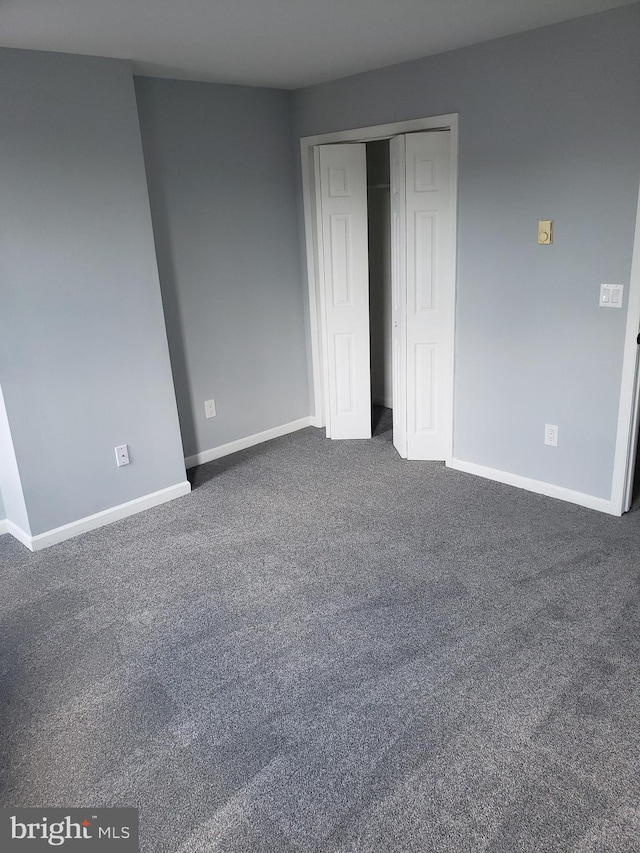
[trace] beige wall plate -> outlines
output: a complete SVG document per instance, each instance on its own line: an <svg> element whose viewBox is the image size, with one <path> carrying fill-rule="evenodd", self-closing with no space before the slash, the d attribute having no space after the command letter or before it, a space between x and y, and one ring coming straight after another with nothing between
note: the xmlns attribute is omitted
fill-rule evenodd
<svg viewBox="0 0 640 853"><path fill-rule="evenodd" d="M543 245L548 245L553 243L553 220L539 220L538 225L538 244Z"/></svg>

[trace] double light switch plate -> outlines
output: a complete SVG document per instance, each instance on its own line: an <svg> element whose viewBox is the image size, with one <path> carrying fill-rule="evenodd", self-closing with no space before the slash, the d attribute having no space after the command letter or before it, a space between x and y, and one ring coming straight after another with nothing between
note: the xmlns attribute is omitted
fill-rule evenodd
<svg viewBox="0 0 640 853"><path fill-rule="evenodd" d="M622 308L624 286L621 284L613 284L603 283L600 287L600 293L599 306L601 307Z"/></svg>

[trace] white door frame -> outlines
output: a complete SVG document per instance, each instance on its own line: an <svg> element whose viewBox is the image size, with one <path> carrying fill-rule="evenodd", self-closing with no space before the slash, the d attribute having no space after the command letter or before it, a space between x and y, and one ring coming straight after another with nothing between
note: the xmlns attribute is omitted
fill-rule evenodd
<svg viewBox="0 0 640 853"><path fill-rule="evenodd" d="M319 269L318 236L318 215L316 189L318 184L317 167L314 156L314 146L333 143L358 142L370 142L408 133L427 130L448 129L451 135L452 173L454 207L452 219L453 227L453 265L454 289L456 284L457 236L458 133L458 113L423 118L365 127L300 138L307 266L313 393L312 426L325 427L327 422L325 402L326 398L324 360L324 335L321 326L323 315L323 289ZM455 337L455 321L454 317L454 341Z"/></svg>
<svg viewBox="0 0 640 853"><path fill-rule="evenodd" d="M638 357L639 349L637 340L640 329L640 196L639 194L636 218L633 252L629 287L622 373L618 415L618 421L611 498L612 514L620 515L629 509L631 502L637 438L640 413L640 372L638 368Z"/></svg>

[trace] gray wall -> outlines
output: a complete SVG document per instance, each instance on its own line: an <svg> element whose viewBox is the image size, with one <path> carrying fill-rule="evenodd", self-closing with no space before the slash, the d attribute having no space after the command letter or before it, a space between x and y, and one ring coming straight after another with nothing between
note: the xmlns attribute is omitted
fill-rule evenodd
<svg viewBox="0 0 640 853"><path fill-rule="evenodd" d="M460 114L458 270L455 422L455 455L462 459L606 498L610 496L626 312L597 308L600 282L629 283L635 213L640 175L640 6L635 5L544 29L298 91L295 95L297 136L455 112ZM555 244L551 247L536 246L537 219L555 218ZM543 445L544 422L559 424L559 446L554 449Z"/></svg>
<svg viewBox="0 0 640 853"><path fill-rule="evenodd" d="M0 265L0 378L33 535L183 481L185 476L159 286L132 75L128 63L93 58L3 49L0 53ZM119 470L115 465L114 446L128 442L133 463Z"/></svg>
<svg viewBox="0 0 640 853"><path fill-rule="evenodd" d="M185 454L188 456L308 415L309 408L304 317L304 295L300 266L295 181L295 161L291 135L291 94L282 91L169 80L135 78L161 283ZM205 420L203 401L214 397L218 415Z"/></svg>

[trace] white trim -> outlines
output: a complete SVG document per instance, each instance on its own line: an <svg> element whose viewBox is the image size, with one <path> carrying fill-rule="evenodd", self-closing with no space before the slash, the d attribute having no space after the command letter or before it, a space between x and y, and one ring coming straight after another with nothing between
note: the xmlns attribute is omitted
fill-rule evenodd
<svg viewBox="0 0 640 853"><path fill-rule="evenodd" d="M3 535L8 533L9 532L7 519L1 519L0 522L0 535Z"/></svg>
<svg viewBox="0 0 640 853"><path fill-rule="evenodd" d="M368 142L387 139L402 134L427 130L448 129L451 133L452 169L452 191L454 195L453 234L454 245L453 270L454 282L457 291L457 206L458 184L458 113L442 115L364 127L305 137L300 138L305 236L310 324L313 395L313 405L312 418L317 426L325 426L327 420L325 410L323 356L320 324L322 315L320 304L323 289L320 285L319 262L316 249L318 228L315 191L317 167L314 156L314 147L323 144L350 142ZM452 429L449 442L451 449L446 461L449 462L453 452L453 415L452 411ZM453 336L455 342L455 311ZM451 397L453 407L454 393Z"/></svg>
<svg viewBox="0 0 640 853"><path fill-rule="evenodd" d="M368 126L332 132L300 138L302 154L317 145L345 142L368 142L387 139L397 135L425 130L446 129L457 123L458 113L451 113L442 115L395 122L380 125Z"/></svg>
<svg viewBox="0 0 640 853"><path fill-rule="evenodd" d="M452 268L453 286L452 348L451 361L450 433L445 464L449 464L454 456L455 402L455 369L457 320L458 267L457 263L458 253L458 231L457 226L458 218L459 174L459 133L458 114L453 114L450 118L450 127L451 139L450 144L451 166L451 173L453 248Z"/></svg>
<svg viewBox="0 0 640 853"><path fill-rule="evenodd" d="M188 494L191 490L191 484L186 480L177 484L110 508L70 523L33 536L26 533L9 520L7 522L9 532L24 545L32 551L38 551L84 533L101 527Z"/></svg>
<svg viewBox="0 0 640 853"><path fill-rule="evenodd" d="M612 501L606 499L593 496L552 484L496 469L454 458L447 465L451 468L459 471L483 477L487 479L558 499L612 515L620 515Z"/></svg>
<svg viewBox="0 0 640 853"><path fill-rule="evenodd" d="M625 512L630 508L638 422L638 399L640 382L638 376L638 351L637 338L640 327L640 196L639 194L636 218L634 242L628 299L623 361L618 416L618 420L612 484L611 501L616 508L616 515Z"/></svg>
<svg viewBox="0 0 640 853"><path fill-rule="evenodd" d="M185 458L185 464L187 469L215 460L253 446L305 428L318 425L315 418L309 416L221 445Z"/></svg>
<svg viewBox="0 0 640 853"><path fill-rule="evenodd" d="M12 535L16 539L28 548L33 551L31 535L27 533L21 528L10 520L6 519L6 532Z"/></svg>
<svg viewBox="0 0 640 853"><path fill-rule="evenodd" d="M318 268L319 261L316 253L317 243L317 229L318 225L315 195L312 191L317 182L318 164L312 148L305 149L301 141L303 206L304 214L308 288L312 377L313 387L313 400L312 417L320 427L324 426L323 409L322 384L316 379L323 374L320 358L319 325L322 314L319 309L317 293L315 283L320 278Z"/></svg>
<svg viewBox="0 0 640 853"><path fill-rule="evenodd" d="M328 360L324 345L327 340L327 319L325 287L320 284L325 281L324 254L321 250L324 241L323 228L321 194L317 191L321 186L321 174L320 155L318 147L314 147L312 151L314 170L314 175L312 187L312 194L314 202L312 215L315 223L313 245L313 269L318 288L314 298L314 304L316 311L315 341L317 345L317 356L314 360L314 368L320 372L313 375L315 413L326 428L326 437L331 439L331 419L328 414L330 397ZM322 376L321 381L316 381L316 376Z"/></svg>

